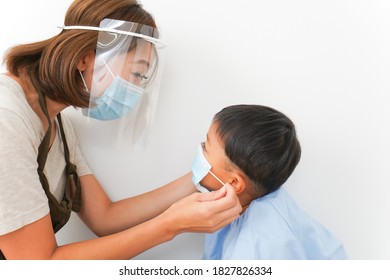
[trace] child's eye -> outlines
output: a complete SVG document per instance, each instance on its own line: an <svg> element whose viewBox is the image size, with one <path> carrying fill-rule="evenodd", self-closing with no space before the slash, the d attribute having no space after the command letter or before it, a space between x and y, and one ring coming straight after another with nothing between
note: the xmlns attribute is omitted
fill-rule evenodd
<svg viewBox="0 0 390 280"><path fill-rule="evenodd" d="M205 142L201 142L201 146L204 151L205 149Z"/></svg>

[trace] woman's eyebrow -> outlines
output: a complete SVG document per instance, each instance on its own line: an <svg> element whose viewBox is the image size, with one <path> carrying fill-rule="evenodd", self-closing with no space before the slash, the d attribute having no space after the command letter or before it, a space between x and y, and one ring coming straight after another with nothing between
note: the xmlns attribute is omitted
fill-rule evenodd
<svg viewBox="0 0 390 280"><path fill-rule="evenodd" d="M149 69L150 64L149 61L142 59L138 60L137 60L133 63L136 64L145 64Z"/></svg>

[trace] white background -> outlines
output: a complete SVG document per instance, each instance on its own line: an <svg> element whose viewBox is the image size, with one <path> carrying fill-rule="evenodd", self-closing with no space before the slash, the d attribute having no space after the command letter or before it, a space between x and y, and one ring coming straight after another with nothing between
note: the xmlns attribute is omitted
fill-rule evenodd
<svg viewBox="0 0 390 280"><path fill-rule="evenodd" d="M390 2L385 0L330 0L326 1L298 0L185 1L175 0L156 1L143 0L144 7L154 14L165 35L168 47L155 123L152 128L148 144L144 151L133 151L127 146L114 148L93 138L83 126L81 114L71 109L66 111L74 122L85 155L91 167L111 198L115 200L147 191L164 184L190 170L197 143L203 139L213 115L227 105L241 103L254 103L272 106L288 115L295 122L303 151L301 162L285 186L307 212L326 226L342 240L351 259L390 259L390 180L390 112L389 108L390 82ZM70 0L2 1L0 5L0 54L11 45L45 39L58 33L56 26L61 25ZM201 258L203 241L201 234L184 234L141 255L137 259L197 259ZM59 244L95 237L74 214L71 221L58 235ZM99 130L101 136L108 144L113 136Z"/></svg>

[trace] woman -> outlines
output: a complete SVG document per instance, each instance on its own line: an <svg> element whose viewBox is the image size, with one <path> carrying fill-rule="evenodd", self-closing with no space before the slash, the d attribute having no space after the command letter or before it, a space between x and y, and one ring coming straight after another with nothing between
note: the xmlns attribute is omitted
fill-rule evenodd
<svg viewBox="0 0 390 280"><path fill-rule="evenodd" d="M0 144L0 258L9 259L128 259L183 232L212 232L229 223L237 217L241 210L238 199L229 185L219 191L206 194L196 193L189 173L169 184L146 194L113 202L107 196L97 180L90 171L80 151L70 121L59 113L68 106L81 107L86 115L95 119L106 120L139 116L142 101L158 70L158 54L156 45L160 43L154 20L135 0L75 0L69 8L65 18L65 26L59 35L44 41L11 48L4 59L9 72L0 76L0 129L2 133ZM56 244L55 233L68 221L71 211L76 211L84 222L99 238L60 246Z"/></svg>

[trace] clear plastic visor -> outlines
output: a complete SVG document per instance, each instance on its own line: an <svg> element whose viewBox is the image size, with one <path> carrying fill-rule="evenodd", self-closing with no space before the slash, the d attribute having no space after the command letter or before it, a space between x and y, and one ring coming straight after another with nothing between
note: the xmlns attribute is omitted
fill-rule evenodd
<svg viewBox="0 0 390 280"><path fill-rule="evenodd" d="M90 96L89 108L83 108L83 114L89 117L91 123L95 123L93 119L104 121L108 125L116 127L118 140L122 140L139 146L145 143L146 135L154 116L161 77L163 50L165 45L159 38L159 33L157 29L148 26L130 22L108 19L104 19L99 27L75 26L66 27L63 29L83 29L99 31L96 49L91 89L88 89Z"/></svg>
<svg viewBox="0 0 390 280"><path fill-rule="evenodd" d="M100 100L111 91L117 90L116 94L111 92L110 101L117 102L131 103L124 94L127 92L134 93L133 95L138 95L141 102L143 93L155 87L155 82L159 80L159 60L161 56L162 43L155 37L158 37L158 31L152 27L129 22L107 19L101 22L100 27L104 30L110 31L100 31L98 37L96 51L92 84L90 92L90 104L86 115L91 116L90 110L95 110L100 104ZM103 109L112 109L119 110L119 104L108 104L99 107L99 115L110 115L110 112L104 112ZM117 112L114 116L104 118L107 120L119 118L126 115L124 112ZM112 83L116 80L121 80L120 87L112 87ZM117 92L127 86L130 89L122 92L123 96Z"/></svg>

